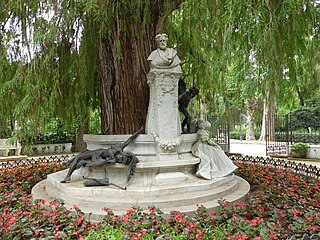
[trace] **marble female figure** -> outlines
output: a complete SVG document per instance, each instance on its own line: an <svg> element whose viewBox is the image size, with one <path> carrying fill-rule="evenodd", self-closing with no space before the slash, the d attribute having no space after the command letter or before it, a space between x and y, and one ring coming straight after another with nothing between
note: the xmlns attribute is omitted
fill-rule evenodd
<svg viewBox="0 0 320 240"><path fill-rule="evenodd" d="M209 180L211 179L224 177L232 173L237 168L224 152L219 145L215 143L212 139L209 138L209 130L211 125L208 121L204 121L201 119L197 121L198 129L197 133L198 137L198 141L192 146L192 151L193 155L200 158L200 163L197 170L196 175L205 179Z"/></svg>

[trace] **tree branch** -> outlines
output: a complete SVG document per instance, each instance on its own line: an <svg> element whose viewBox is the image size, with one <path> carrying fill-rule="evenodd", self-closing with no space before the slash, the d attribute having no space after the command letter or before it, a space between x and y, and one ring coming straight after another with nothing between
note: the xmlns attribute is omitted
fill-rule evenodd
<svg viewBox="0 0 320 240"><path fill-rule="evenodd" d="M169 15L181 5L185 0L175 0L174 2L173 0L168 9L164 9L164 14L161 18L158 24L157 25L157 32L161 34L167 21Z"/></svg>

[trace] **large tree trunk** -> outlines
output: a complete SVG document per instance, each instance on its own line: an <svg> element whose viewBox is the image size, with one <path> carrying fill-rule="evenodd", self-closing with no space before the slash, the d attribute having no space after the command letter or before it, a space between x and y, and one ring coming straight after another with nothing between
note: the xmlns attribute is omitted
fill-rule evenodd
<svg viewBox="0 0 320 240"><path fill-rule="evenodd" d="M143 25L142 21L137 21L127 17L120 20L125 24L125 32L121 32L117 21L114 23L113 28L105 37L100 40L97 47L97 55L100 86L100 97L102 134L128 134L136 131L145 125L149 99L149 90L146 76L149 70L149 65L146 59L152 50L156 48L155 39L156 34L162 30L163 22L166 18L169 12L173 10L179 5L181 1L172 1L176 4L165 10L165 0L150 0L150 8L151 14L150 22ZM141 10L141 19L143 19L144 12ZM129 4L135 4L134 0Z"/></svg>

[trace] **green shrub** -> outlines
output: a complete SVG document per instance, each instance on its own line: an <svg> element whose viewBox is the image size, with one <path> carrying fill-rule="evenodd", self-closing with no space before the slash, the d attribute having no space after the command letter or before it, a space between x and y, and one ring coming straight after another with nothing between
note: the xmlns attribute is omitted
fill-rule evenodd
<svg viewBox="0 0 320 240"><path fill-rule="evenodd" d="M318 108L301 107L291 114L291 128L294 130L301 128L306 129L309 127L315 128L319 128L320 126L320 117Z"/></svg>
<svg viewBox="0 0 320 240"><path fill-rule="evenodd" d="M300 143L296 143L291 146L291 156L294 157L298 157L305 158L310 147L308 144L299 142Z"/></svg>
<svg viewBox="0 0 320 240"><path fill-rule="evenodd" d="M238 139L239 141L240 137L240 132L230 132L230 139ZM261 130L255 132L255 139L259 139L260 137L260 131ZM246 135L245 131L242 131L242 140L245 140L246 139Z"/></svg>
<svg viewBox="0 0 320 240"><path fill-rule="evenodd" d="M74 142L74 136L71 135L73 134L69 134L64 132L60 132L56 133L40 133L34 136L27 136L22 139L22 145L28 145L47 144L58 144L63 143Z"/></svg>
<svg viewBox="0 0 320 240"><path fill-rule="evenodd" d="M122 239L123 237L123 230L119 229L115 229L112 225L108 225L103 228L97 231L98 230L93 229L89 231L88 236L85 237L84 240L99 240L103 239L114 240Z"/></svg>

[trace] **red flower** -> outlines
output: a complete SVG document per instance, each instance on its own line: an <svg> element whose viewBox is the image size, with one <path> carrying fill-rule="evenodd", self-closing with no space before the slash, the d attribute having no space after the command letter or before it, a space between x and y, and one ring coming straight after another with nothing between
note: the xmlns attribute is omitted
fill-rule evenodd
<svg viewBox="0 0 320 240"><path fill-rule="evenodd" d="M284 218L286 217L286 213L285 215L282 211L279 211L278 214L283 218Z"/></svg>
<svg viewBox="0 0 320 240"><path fill-rule="evenodd" d="M108 208L104 208L103 210L107 213L109 213L111 210Z"/></svg>
<svg viewBox="0 0 320 240"><path fill-rule="evenodd" d="M52 235L54 235L54 238L59 238L60 234L59 232L56 232Z"/></svg>
<svg viewBox="0 0 320 240"><path fill-rule="evenodd" d="M255 219L254 218L251 222L252 226L257 226L258 225L258 221Z"/></svg>
<svg viewBox="0 0 320 240"><path fill-rule="evenodd" d="M152 214L156 214L156 210L153 208L149 208L149 212Z"/></svg>
<svg viewBox="0 0 320 240"><path fill-rule="evenodd" d="M295 219L298 218L298 215L301 214L301 211L300 211L296 209L292 209L293 216Z"/></svg>
<svg viewBox="0 0 320 240"><path fill-rule="evenodd" d="M308 221L312 221L314 219L312 217L306 216L305 217Z"/></svg>
<svg viewBox="0 0 320 240"><path fill-rule="evenodd" d="M264 220L262 218L256 217L256 218L251 220L252 227L253 226L257 226L259 222L262 222Z"/></svg>
<svg viewBox="0 0 320 240"><path fill-rule="evenodd" d="M234 222L238 222L238 220L237 216L234 215L233 218Z"/></svg>
<svg viewBox="0 0 320 240"><path fill-rule="evenodd" d="M139 233L137 233L131 237L131 240L140 240L141 236L141 234Z"/></svg>
<svg viewBox="0 0 320 240"><path fill-rule="evenodd" d="M77 226L79 226L84 220L84 216L80 216L77 220Z"/></svg>
<svg viewBox="0 0 320 240"><path fill-rule="evenodd" d="M236 202L236 206L237 205L239 209L243 209L245 206L246 205L242 202Z"/></svg>
<svg viewBox="0 0 320 240"><path fill-rule="evenodd" d="M243 240L248 239L248 235L247 234L241 235L242 234L238 234L234 235L234 238L238 240ZM232 239L231 237L230 239Z"/></svg>
<svg viewBox="0 0 320 240"><path fill-rule="evenodd" d="M220 205L224 207L230 206L229 205L229 204L225 202Z"/></svg>
<svg viewBox="0 0 320 240"><path fill-rule="evenodd" d="M147 231L146 229L141 229L140 232L142 236L145 235L146 235Z"/></svg>

